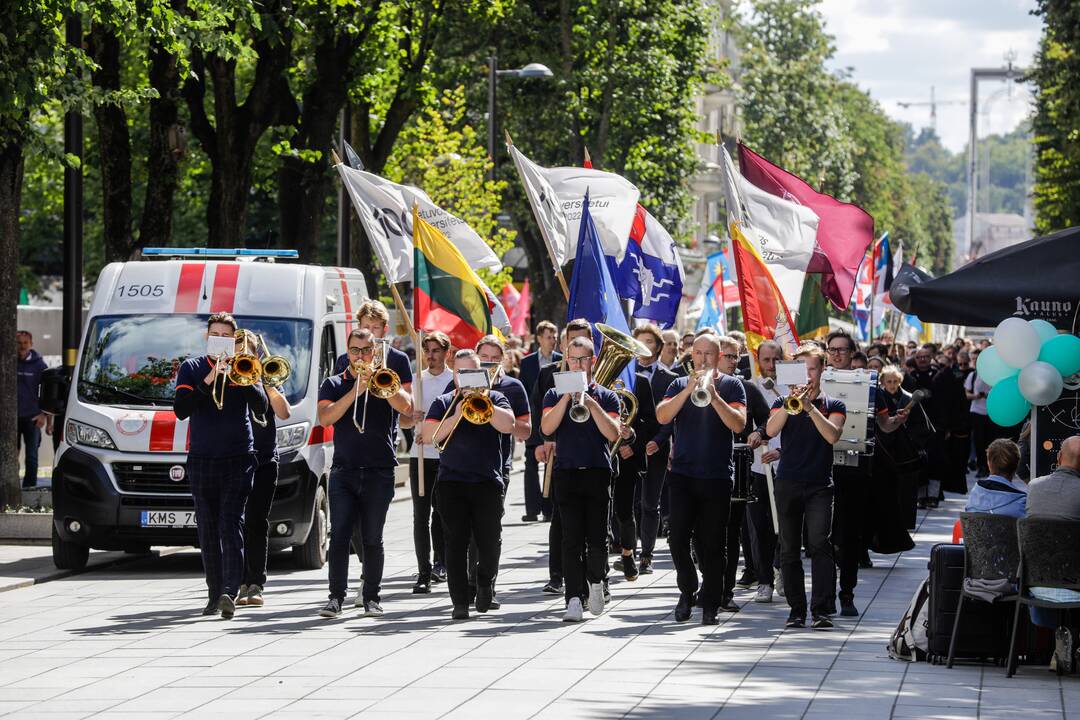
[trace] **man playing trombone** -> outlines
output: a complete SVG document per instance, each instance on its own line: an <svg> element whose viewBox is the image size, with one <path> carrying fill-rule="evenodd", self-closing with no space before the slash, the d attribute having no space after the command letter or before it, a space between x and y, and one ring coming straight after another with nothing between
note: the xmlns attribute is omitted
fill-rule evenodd
<svg viewBox="0 0 1080 720"><path fill-rule="evenodd" d="M565 357L568 372L585 374L585 392L560 394L557 388L548 389L543 401L542 433L555 437L555 459L552 484L562 528L561 545L567 607L564 621L580 622L583 616L582 601L588 580L588 608L593 615L602 614L605 603L603 581L607 573L606 538L611 472L608 443L614 443L620 436L619 412L620 402L615 392L592 382L592 369L595 353L592 340L586 337L576 337L569 343ZM585 578L581 562L583 551L586 557Z"/></svg>
<svg viewBox="0 0 1080 720"><path fill-rule="evenodd" d="M244 569L243 514L252 485L256 462L249 412L261 416L268 412L267 396L257 378L248 385L239 385L233 380L247 381L233 376L228 358L237 332L236 320L228 313L215 313L207 321L208 355L186 360L178 368L174 405L175 416L180 420L189 419L190 443L186 467L194 502L200 549L209 596L203 615L219 612L224 619L232 619Z"/></svg>
<svg viewBox="0 0 1080 720"><path fill-rule="evenodd" d="M455 354L454 375L457 389L439 396L431 405L423 429L424 442L439 447L440 460L436 491L436 500L445 536L445 558L449 591L453 605L453 620L468 619L469 591L467 560L470 537L476 540L478 558L476 598L476 611L483 613L491 610L501 545L501 527L503 488L503 437L514 430L515 418L507 397L497 390L465 388L462 372L479 369L480 364L476 351L464 348Z"/></svg>
<svg viewBox="0 0 1080 720"><path fill-rule="evenodd" d="M689 619L695 602L702 606L702 624L718 624L717 613L722 601L726 534L734 469L733 456L734 435L742 431L746 422L746 395L740 380L716 371L722 344L715 335L704 334L694 340L691 351L694 375L675 379L669 386L664 399L655 410L659 423L674 422L674 440L667 482L670 488L670 529L668 539L681 596L675 610L675 621L683 622ZM699 586L697 571L690 554L691 542L696 539L702 576L699 597L694 599ZM724 352L737 354L737 344L724 345Z"/></svg>
<svg viewBox="0 0 1080 720"><path fill-rule="evenodd" d="M324 427L334 426L334 452L330 478L331 536L329 552L329 600L319 615L326 617L338 617L346 594L348 581L349 546L354 524L360 520L364 557L364 577L361 599L365 616L382 616L379 596L384 563L383 532L387 511L394 494L394 469L397 465L395 441L399 414L411 413L412 398L403 378L375 361L376 345L372 333L365 328L349 333L347 346L350 365L346 370L324 380L319 392L318 422Z"/></svg>

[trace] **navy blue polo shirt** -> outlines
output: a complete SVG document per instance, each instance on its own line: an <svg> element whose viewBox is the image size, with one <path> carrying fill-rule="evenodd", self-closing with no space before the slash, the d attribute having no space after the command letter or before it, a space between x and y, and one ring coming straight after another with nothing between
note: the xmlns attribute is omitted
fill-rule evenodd
<svg viewBox="0 0 1080 720"><path fill-rule="evenodd" d="M587 422L577 423L569 419L569 407L554 435L556 446L555 468L563 470L592 468L611 469L607 440L600 432L594 421L590 418ZM587 391L597 401L603 410L613 417L619 418L620 403L617 395L611 390L593 383ZM559 402L560 396L554 387L545 394L543 402L544 415Z"/></svg>
<svg viewBox="0 0 1080 720"><path fill-rule="evenodd" d="M479 483L493 481L502 484L503 464L502 434L489 424L477 425L462 418L445 449L440 451L439 470L439 480ZM426 421L437 424L441 421L454 399L454 394L448 392L437 397L429 408ZM489 396L494 407L511 410L511 405L506 396L497 391L489 391Z"/></svg>
<svg viewBox="0 0 1080 720"><path fill-rule="evenodd" d="M276 417L271 407L264 415L251 414L251 425L257 462L259 466L278 460L276 437ZM259 424L255 419L265 420L265 426Z"/></svg>
<svg viewBox="0 0 1080 720"><path fill-rule="evenodd" d="M821 435L807 412L789 416L780 434L781 454L775 479L779 482L796 483L809 486L828 486L832 484L833 448ZM846 408L844 402L820 394L812 403L827 419L838 413L846 418ZM771 413L783 412L783 398L779 398L773 402Z"/></svg>
<svg viewBox="0 0 1080 720"><path fill-rule="evenodd" d="M410 384L413 380L413 376L411 364L407 355L402 351L387 345L388 352L386 359L386 366L398 375L403 386ZM349 357L347 353L338 357L335 364L334 373L339 374L343 372L349 365Z"/></svg>
<svg viewBox="0 0 1080 720"><path fill-rule="evenodd" d="M716 411L710 405L702 408L695 405L688 399L673 420L674 439L671 454L670 472L697 478L731 480L734 472L733 448L734 434L724 423ZM745 389L738 378L721 374L714 380L719 396L733 408L745 408L747 402ZM685 389L692 378L685 376L672 380L665 393L665 399L672 398Z"/></svg>
<svg viewBox="0 0 1080 720"><path fill-rule="evenodd" d="M516 420L521 420L530 417L530 405L527 393L521 381L515 378L500 374L492 389L505 395L510 404L510 408ZM506 465L510 464L513 447L513 434L502 434L502 448L503 458ZM452 379L445 388L444 393L452 393L456 388L456 382ZM506 478L507 485L510 478Z"/></svg>
<svg viewBox="0 0 1080 720"><path fill-rule="evenodd" d="M253 453L254 448L252 428L249 418L249 407L256 412L266 412L265 395L261 386L240 387L227 380L224 393L223 408L218 410L212 398L211 388L203 381L213 368L213 361L204 356L185 360L177 371L174 411L179 420L190 419L190 434L189 455L206 457L228 457ZM262 397L262 406L257 402L258 396Z"/></svg>
<svg viewBox="0 0 1080 720"><path fill-rule="evenodd" d="M351 407L334 425L334 445L333 468L391 468L397 465L395 441L398 423L398 414L387 401L365 392L357 398L355 407ZM355 378L349 370L324 379L319 391L318 405L336 401L355 391ZM365 395L367 395L367 409L365 433L360 434L354 423L353 412L355 408L356 424L364 421L364 411Z"/></svg>

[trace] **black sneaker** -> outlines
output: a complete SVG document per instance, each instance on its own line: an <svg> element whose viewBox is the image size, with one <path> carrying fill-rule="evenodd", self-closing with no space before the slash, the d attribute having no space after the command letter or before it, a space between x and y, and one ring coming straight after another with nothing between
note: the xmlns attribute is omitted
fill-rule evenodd
<svg viewBox="0 0 1080 720"><path fill-rule="evenodd" d="M803 616L793 614L788 617L785 623L785 628L797 629L806 627L805 617Z"/></svg>
<svg viewBox="0 0 1080 720"><path fill-rule="evenodd" d="M632 555L622 557L622 569L624 577L627 581L634 581L638 578L639 572L634 559L633 555Z"/></svg>
<svg viewBox="0 0 1080 720"><path fill-rule="evenodd" d="M218 603L218 608L223 619L233 619L235 612L235 599L226 593L220 596Z"/></svg>
<svg viewBox="0 0 1080 720"><path fill-rule="evenodd" d="M534 514L526 514L522 516L521 521L527 523L532 523L538 521L538 515Z"/></svg>
<svg viewBox="0 0 1080 720"><path fill-rule="evenodd" d="M325 607L319 612L319 616L325 618L335 618L341 615L342 609L342 604L341 599L334 597L330 597Z"/></svg>
<svg viewBox="0 0 1080 720"><path fill-rule="evenodd" d="M623 561L622 556L612 562L612 569L617 572L623 572Z"/></svg>
<svg viewBox="0 0 1080 720"><path fill-rule="evenodd" d="M731 596L725 596L720 604L719 609L726 612L736 613L740 611L740 606L736 604Z"/></svg>
<svg viewBox="0 0 1080 720"><path fill-rule="evenodd" d="M865 551L859 561L859 568L864 569L870 569L874 567L873 562L869 556L868 552Z"/></svg>
<svg viewBox="0 0 1080 720"><path fill-rule="evenodd" d="M562 594L563 590L563 585L562 580L552 579L543 587L542 592L549 594Z"/></svg>
<svg viewBox="0 0 1080 720"><path fill-rule="evenodd" d="M492 600L491 600L489 608L491 610L498 610L501 608L501 604L498 600L493 594Z"/></svg>
<svg viewBox="0 0 1080 720"><path fill-rule="evenodd" d="M217 614L218 610L218 599L209 599L206 606L203 609L201 613L202 616L209 616Z"/></svg>
<svg viewBox="0 0 1080 720"><path fill-rule="evenodd" d="M844 617L859 617L859 612L853 602L853 598L845 598L841 597L840 602L841 606L840 615Z"/></svg>
<svg viewBox="0 0 1080 720"><path fill-rule="evenodd" d="M702 615L702 625L718 625L719 623L717 610L713 609L703 608Z"/></svg>
<svg viewBox="0 0 1080 720"><path fill-rule="evenodd" d="M365 617L383 617L384 612L379 602L374 600L368 600L363 603Z"/></svg>
<svg viewBox="0 0 1080 720"><path fill-rule="evenodd" d="M642 556L640 562L639 574L644 575L653 574L653 562L651 556Z"/></svg>
<svg viewBox="0 0 1080 720"><path fill-rule="evenodd" d="M432 582L437 583L446 581L447 575L445 567L442 562L436 562L433 566L431 576Z"/></svg>
<svg viewBox="0 0 1080 720"><path fill-rule="evenodd" d="M452 616L452 620L467 620L470 616L468 606L455 605L453 609Z"/></svg>
<svg viewBox="0 0 1080 720"><path fill-rule="evenodd" d="M489 586L481 586L477 588L475 604L476 610L480 613L486 613L491 607L493 597L492 588Z"/></svg>
<svg viewBox="0 0 1080 720"><path fill-rule="evenodd" d="M757 585L757 579L754 573L745 569L736 583L737 588L748 589Z"/></svg>
<svg viewBox="0 0 1080 720"><path fill-rule="evenodd" d="M692 594L682 593L675 609L674 618L676 622L684 622L690 619L694 602Z"/></svg>
<svg viewBox="0 0 1080 720"><path fill-rule="evenodd" d="M414 586L412 590L412 594L431 594L430 580L427 578L419 578Z"/></svg>
<svg viewBox="0 0 1080 720"><path fill-rule="evenodd" d="M1068 674L1072 672L1074 659L1073 654L1073 640L1071 632L1067 627L1059 626L1055 632L1055 643L1054 656L1056 667L1058 674Z"/></svg>
<svg viewBox="0 0 1080 720"><path fill-rule="evenodd" d="M811 628L815 630L826 630L834 628L834 624L828 616L822 615L820 616L814 616L812 619Z"/></svg>

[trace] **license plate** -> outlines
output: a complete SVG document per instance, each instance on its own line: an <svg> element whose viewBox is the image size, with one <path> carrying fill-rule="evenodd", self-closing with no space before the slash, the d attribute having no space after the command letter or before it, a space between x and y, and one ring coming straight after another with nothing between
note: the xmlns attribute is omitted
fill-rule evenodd
<svg viewBox="0 0 1080 720"><path fill-rule="evenodd" d="M171 511L145 510L141 512L141 527L150 527L191 528L196 527L195 511Z"/></svg>

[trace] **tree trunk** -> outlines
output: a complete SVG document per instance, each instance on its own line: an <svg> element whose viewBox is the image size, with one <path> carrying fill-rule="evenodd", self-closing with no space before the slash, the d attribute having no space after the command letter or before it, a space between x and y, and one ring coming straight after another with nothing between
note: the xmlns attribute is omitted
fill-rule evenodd
<svg viewBox="0 0 1080 720"><path fill-rule="evenodd" d="M147 157L147 172L148 178L137 246L141 248L149 246L169 246L171 242L172 220L175 193L179 176L179 163L184 154L185 130L179 120L180 82L176 56L168 52L157 43L152 42L149 52L149 82L158 91L158 97L150 101L149 120L149 145Z"/></svg>
<svg viewBox="0 0 1080 720"><path fill-rule="evenodd" d="M94 109L98 135L103 206L103 231L106 262L129 260L132 250L132 192L130 139L126 113L118 103L98 103ZM106 93L117 92L121 89L120 71L121 57L119 40L113 31L95 23L88 36L89 55L98 66L91 74L92 84Z"/></svg>
<svg viewBox="0 0 1080 720"><path fill-rule="evenodd" d="M9 141L0 148L0 335L14 339L17 328L17 301L20 287L18 268L20 227L19 218L24 162L21 143ZM0 404L0 507L20 504L21 494L16 441L17 432L16 383L17 371L16 364L13 360L0 364L0 397L9 398L8 402Z"/></svg>

